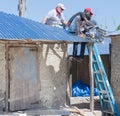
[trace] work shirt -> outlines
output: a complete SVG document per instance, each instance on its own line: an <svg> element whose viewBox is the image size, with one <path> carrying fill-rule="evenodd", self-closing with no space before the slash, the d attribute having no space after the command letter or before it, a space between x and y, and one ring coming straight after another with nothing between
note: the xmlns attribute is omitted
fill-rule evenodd
<svg viewBox="0 0 120 116"><path fill-rule="evenodd" d="M57 9L52 9L54 10L49 11L47 15L48 20L47 20L46 24L48 25L55 26L62 26L62 25L61 21L65 20L63 14L64 13L58 14L56 10Z"/></svg>
<svg viewBox="0 0 120 116"><path fill-rule="evenodd" d="M81 21L84 21L86 17L84 13L85 12L79 12L77 13L71 17L69 21L67 21L71 23L69 27L68 28L69 31L73 33L75 33L77 30L77 26L76 22L79 18Z"/></svg>

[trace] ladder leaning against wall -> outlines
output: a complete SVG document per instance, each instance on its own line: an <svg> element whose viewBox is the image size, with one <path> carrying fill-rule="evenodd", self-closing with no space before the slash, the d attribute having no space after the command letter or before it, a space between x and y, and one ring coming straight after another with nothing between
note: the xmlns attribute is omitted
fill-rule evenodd
<svg viewBox="0 0 120 116"><path fill-rule="evenodd" d="M101 58L97 49L97 48L96 44L94 44L92 49L93 51L92 59L93 71L94 78L96 86L99 92L99 94L100 102L103 114L103 116L110 116L108 115L112 116L110 115L115 116L120 116L120 114L115 98L114 98L112 90L109 83L108 78L103 65Z"/></svg>

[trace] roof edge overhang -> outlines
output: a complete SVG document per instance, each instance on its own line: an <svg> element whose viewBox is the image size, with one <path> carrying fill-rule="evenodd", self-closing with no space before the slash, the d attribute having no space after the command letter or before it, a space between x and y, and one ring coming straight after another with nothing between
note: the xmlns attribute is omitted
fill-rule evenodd
<svg viewBox="0 0 120 116"><path fill-rule="evenodd" d="M92 43L94 42L90 40L90 41L86 39L87 40L81 41L72 41L58 40L54 40L40 39L33 39L29 38L23 39L25 38L19 39L11 39L5 38L7 39L1 39L0 37L0 43L17 43L15 42L22 43L64 43L71 44L75 42L81 43L82 42L87 42Z"/></svg>

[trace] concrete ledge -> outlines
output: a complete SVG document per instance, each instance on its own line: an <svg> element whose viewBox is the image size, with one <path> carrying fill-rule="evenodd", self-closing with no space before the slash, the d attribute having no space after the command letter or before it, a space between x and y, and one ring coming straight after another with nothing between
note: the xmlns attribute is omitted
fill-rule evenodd
<svg viewBox="0 0 120 116"><path fill-rule="evenodd" d="M39 110L33 110L25 111L25 113L29 116L30 115L31 116L35 116L40 115L38 116L43 115L41 116L46 115L56 115L69 116L70 114L70 112L65 110L56 110L52 109L46 110L41 110L37 109Z"/></svg>
<svg viewBox="0 0 120 116"><path fill-rule="evenodd" d="M31 110L24 111L20 111L11 113L3 113L5 112L2 113L1 111L0 116L54 116L52 115L57 116L69 116L70 114L70 112L65 110L56 110L52 109L46 110L35 109L31 109Z"/></svg>
<svg viewBox="0 0 120 116"><path fill-rule="evenodd" d="M75 104L84 103L90 103L90 97L70 97L70 103L71 105ZM99 102L99 96L95 96L94 99L94 101Z"/></svg>

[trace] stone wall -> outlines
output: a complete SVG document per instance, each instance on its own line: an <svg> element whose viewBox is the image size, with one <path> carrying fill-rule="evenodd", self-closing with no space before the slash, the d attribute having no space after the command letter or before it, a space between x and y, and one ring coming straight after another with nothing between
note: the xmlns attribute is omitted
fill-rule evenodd
<svg viewBox="0 0 120 116"><path fill-rule="evenodd" d="M117 103L119 107L120 110L120 36L113 36L111 37L112 41L111 48L112 46L111 51L111 84L114 96L115 96Z"/></svg>

